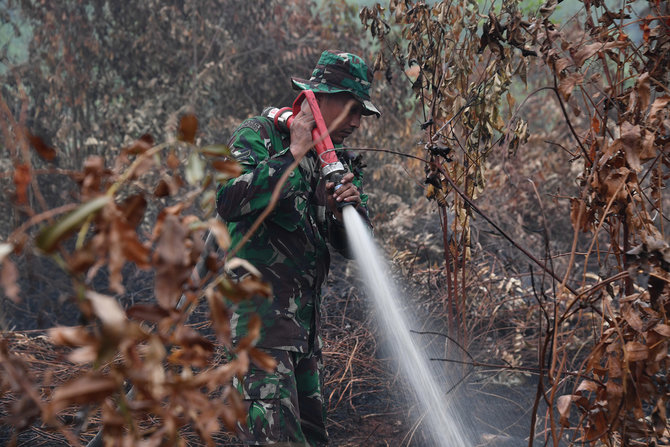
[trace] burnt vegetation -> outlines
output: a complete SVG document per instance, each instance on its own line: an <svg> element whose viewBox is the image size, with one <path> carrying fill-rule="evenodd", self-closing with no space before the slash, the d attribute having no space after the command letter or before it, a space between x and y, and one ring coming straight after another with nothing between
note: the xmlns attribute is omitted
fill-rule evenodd
<svg viewBox="0 0 670 447"><path fill-rule="evenodd" d="M471 417L481 445L503 445L514 430L512 445L668 445L668 368L670 252L665 190L670 171L670 74L670 12L667 2L581 0L570 6L551 0L531 6L515 1L394 1L358 10L345 2L204 0L196 2L150 0L124 5L102 0L54 2L0 0L2 22L0 48L0 179L4 193L0 224L0 372L0 439L11 445L85 445L101 427L118 445L232 445L234 422L243 415L240 398L227 383L252 362L271 369L275 362L253 347L254 330L234 347L230 342L226 302L271 293L263 279L252 275L238 284L226 272L243 265L214 209L216 183L241 172L224 143L236 124L267 106L287 106L293 99L288 77L305 73L325 47L360 53L377 71L372 96L384 115L365 121L350 145L364 156L375 233L407 291L407 310L422 317L416 336L422 345L446 343L445 355L434 360L459 373L459 381L444 398L482 396L481 415ZM406 385L392 370L378 341L375 317L355 285L355 266L337 258L326 290L324 332L329 429L335 445L421 445L420 416L396 401ZM523 412L503 430L488 425L496 408L488 396L501 391L509 398L523 388ZM12 49L22 41L29 47L25 58L17 58ZM221 251L209 251L213 237Z"/></svg>

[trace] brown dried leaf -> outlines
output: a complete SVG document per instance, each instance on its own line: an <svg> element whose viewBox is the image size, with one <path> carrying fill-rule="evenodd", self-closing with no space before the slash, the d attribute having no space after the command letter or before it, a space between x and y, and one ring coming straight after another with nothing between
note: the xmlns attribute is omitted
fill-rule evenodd
<svg viewBox="0 0 670 447"><path fill-rule="evenodd" d="M170 195L170 189L165 179L161 179L156 187L153 192L154 196L159 197L166 197Z"/></svg>
<svg viewBox="0 0 670 447"><path fill-rule="evenodd" d="M250 298L256 295L270 298L272 290L270 285L259 278L248 276L237 282L226 279L222 280L220 284L221 290L226 299L236 302Z"/></svg>
<svg viewBox="0 0 670 447"><path fill-rule="evenodd" d="M172 343L185 347L199 346L208 351L214 352L214 344L201 335L191 327L185 326L179 326L173 335Z"/></svg>
<svg viewBox="0 0 670 447"><path fill-rule="evenodd" d="M649 104L651 92L650 89L650 78L649 73L645 72L638 77L636 84L636 89L639 96L639 108L642 112L646 111Z"/></svg>
<svg viewBox="0 0 670 447"><path fill-rule="evenodd" d="M238 342L237 347L237 351L246 351L253 345L260 335L261 319L257 314L253 314L251 317L247 326L247 334Z"/></svg>
<svg viewBox="0 0 670 447"><path fill-rule="evenodd" d="M159 323L165 318L169 317L170 313L161 307L155 304L136 304L128 309L126 312L127 317L131 319L147 321L153 323Z"/></svg>
<svg viewBox="0 0 670 447"><path fill-rule="evenodd" d="M641 148L639 156L640 160L644 162L652 159L657 156L657 150L655 146L654 147L655 135L646 129L644 129L644 133L641 142Z"/></svg>
<svg viewBox="0 0 670 447"><path fill-rule="evenodd" d="M610 355L607 359L607 372L611 378L621 378L623 375L623 369L619 358Z"/></svg>
<svg viewBox="0 0 670 447"><path fill-rule="evenodd" d="M218 337L224 345L229 346L230 344L230 315L224 303L223 298L218 291L212 288L207 288L206 295L210 312L210 318L212 322L212 325Z"/></svg>
<svg viewBox="0 0 670 447"><path fill-rule="evenodd" d="M124 226L119 217L115 216L113 219L109 228L108 239L108 257L109 285L110 289L115 292L120 294L124 293L122 269L125 264L126 259L123 253L124 251L125 242L123 238Z"/></svg>
<svg viewBox="0 0 670 447"><path fill-rule="evenodd" d="M142 222L147 205L147 201L142 194L136 194L125 199L119 206L128 225L133 228L137 227Z"/></svg>
<svg viewBox="0 0 670 447"><path fill-rule="evenodd" d="M173 169L173 170L178 168L181 164L178 157L176 156L174 152L170 152L168 155L166 162L169 168Z"/></svg>
<svg viewBox="0 0 670 447"><path fill-rule="evenodd" d="M628 361L635 361L646 360L648 357L648 347L641 343L632 341L625 344L625 350L627 357Z"/></svg>
<svg viewBox="0 0 670 447"><path fill-rule="evenodd" d="M573 399L573 395L563 395L558 397L556 406L558 411L560 415L560 423L564 426L570 426L569 419L570 411Z"/></svg>
<svg viewBox="0 0 670 447"><path fill-rule="evenodd" d="M573 60L577 68L581 67L585 61L587 59L591 57L600 51L604 51L615 48L624 48L628 46L627 42L623 41L616 41L604 43L598 42L588 45L582 47L572 54Z"/></svg>
<svg viewBox="0 0 670 447"><path fill-rule="evenodd" d="M88 290L86 296L92 306L93 313L99 318L107 333L117 336L120 340L126 332L127 324L126 314L118 302L112 297Z"/></svg>
<svg viewBox="0 0 670 447"><path fill-rule="evenodd" d="M238 177L242 172L241 165L237 161L233 160L213 160L212 164L215 170L225 175L226 178L231 178Z"/></svg>
<svg viewBox="0 0 670 447"><path fill-rule="evenodd" d="M627 304L622 307L622 316L631 327L632 328L639 333L644 332L644 325L643 321L639 315L631 305Z"/></svg>
<svg viewBox="0 0 670 447"><path fill-rule="evenodd" d="M624 199L626 196L623 186L628 179L630 174L630 170L622 166L621 168L608 170L604 180L600 180L604 191L600 191L605 195L605 199L609 202L616 193L618 199Z"/></svg>
<svg viewBox="0 0 670 447"><path fill-rule="evenodd" d="M670 337L670 325L665 324L661 323L659 323L653 327L652 330L660 335L664 336L665 337Z"/></svg>
<svg viewBox="0 0 670 447"><path fill-rule="evenodd" d="M638 172L642 169L640 155L642 147L641 142L641 129L639 125L632 125L630 122L626 121L621 124L621 135L619 139L622 143L628 164L634 171Z"/></svg>
<svg viewBox="0 0 670 447"><path fill-rule="evenodd" d="M559 75L566 68L572 63L569 58L562 58L557 60L554 64L554 69L556 74Z"/></svg>
<svg viewBox="0 0 670 447"><path fill-rule="evenodd" d="M124 232L125 237L122 244L123 254L127 260L135 263L139 268L144 269L150 268L149 260L150 248L146 245L140 242L137 237L137 234L133 232Z"/></svg>
<svg viewBox="0 0 670 447"><path fill-rule="evenodd" d="M28 130L26 128L25 133L32 147L33 147L40 157L47 161L52 161L56 157L57 153L56 149L46 144L44 140L40 137L33 134Z"/></svg>
<svg viewBox="0 0 670 447"><path fill-rule="evenodd" d="M210 230L214 235L216 239L217 244L221 250L228 250L230 246L231 242L231 238L227 227L221 220L217 219L211 219L209 222L210 226Z"/></svg>
<svg viewBox="0 0 670 447"><path fill-rule="evenodd" d="M584 391L595 392L598 390L598 385L594 382L590 380L582 380L582 381L576 390L576 392L580 393Z"/></svg>
<svg viewBox="0 0 670 447"><path fill-rule="evenodd" d="M566 101L570 98L572 91L576 85L581 85L584 79L584 75L580 73L576 72L568 75L562 79L558 87L558 89L562 96Z"/></svg>
<svg viewBox="0 0 670 447"><path fill-rule="evenodd" d="M653 102L649 115L649 120L650 124L654 124L657 119L660 111L666 107L670 101L670 95L665 95L658 98Z"/></svg>
<svg viewBox="0 0 670 447"><path fill-rule="evenodd" d="M213 352L205 350L201 345L196 345L188 348L175 348L167 359L170 363L184 366L191 365L200 368L206 367L209 363Z"/></svg>
<svg viewBox="0 0 670 447"><path fill-rule="evenodd" d="M162 307L168 310L173 309L182 293L182 285L189 276L191 271L188 261L188 250L186 245L187 231L182 226L178 217L171 214L166 214L160 229L160 233L153 257L153 262L156 270L155 289L155 295L158 302Z"/></svg>
<svg viewBox="0 0 670 447"><path fill-rule="evenodd" d="M67 355L67 359L71 362L77 364L86 364L94 362L95 360L99 358L99 351L98 346L89 345L78 348L74 350Z"/></svg>
<svg viewBox="0 0 670 447"><path fill-rule="evenodd" d="M585 206L582 200L575 198L570 198L571 205L571 209L570 216L572 225L574 229L578 229L583 232L588 232L591 227L591 223Z"/></svg>
<svg viewBox="0 0 670 447"><path fill-rule="evenodd" d="M260 368L268 372L274 371L277 365L277 361L273 357L267 353L257 348L253 347L249 349L249 354L251 361L255 364Z"/></svg>
<svg viewBox="0 0 670 447"><path fill-rule="evenodd" d="M13 262L9 259L5 259L0 264L0 283L4 290L6 296L16 304L20 301L19 292L20 294L20 289L18 285L19 273L17 268Z"/></svg>
<svg viewBox="0 0 670 447"><path fill-rule="evenodd" d="M133 142L130 146L124 148L122 152L125 154L136 155L142 154L150 149L154 146L154 138L150 134L146 134L141 137Z"/></svg>
<svg viewBox="0 0 670 447"><path fill-rule="evenodd" d="M233 387L228 387L224 392L222 397L228 401L231 405L222 407L220 417L225 426L230 432L235 432L237 423L243 423L246 419L246 413L243 402L238 392Z"/></svg>
<svg viewBox="0 0 670 447"><path fill-rule="evenodd" d="M91 345L97 344L97 339L85 328L81 326L69 327L60 326L49 329L48 336L54 344L73 347Z"/></svg>
<svg viewBox="0 0 670 447"><path fill-rule="evenodd" d="M195 137L198 127L198 122L197 117L193 114L186 114L181 117L178 133L178 139L193 144L195 141Z"/></svg>
<svg viewBox="0 0 670 447"><path fill-rule="evenodd" d="M606 384L607 396L609 400L615 400L623 396L623 387L617 382L612 380L608 380Z"/></svg>
<svg viewBox="0 0 670 447"><path fill-rule="evenodd" d="M51 411L55 414L67 407L73 404L87 404L99 401L119 390L119 385L113 377L92 374L74 380L60 387L55 390L50 405Z"/></svg>
<svg viewBox="0 0 670 447"><path fill-rule="evenodd" d="M667 412L667 408L666 399L663 397L659 397L656 406L655 406L651 416L652 424L655 432L658 437L663 436L667 429L668 425Z"/></svg>
<svg viewBox="0 0 670 447"><path fill-rule="evenodd" d="M15 185L16 191L17 204L24 205L28 203L28 188L30 184L31 180L30 167L26 164L18 164L14 170L13 181Z"/></svg>

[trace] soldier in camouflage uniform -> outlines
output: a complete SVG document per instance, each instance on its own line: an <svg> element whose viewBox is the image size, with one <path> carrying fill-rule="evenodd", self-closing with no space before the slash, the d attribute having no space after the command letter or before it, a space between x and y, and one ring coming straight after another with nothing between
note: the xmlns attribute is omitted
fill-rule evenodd
<svg viewBox="0 0 670 447"><path fill-rule="evenodd" d="M270 119L261 116L248 119L237 128L228 144L243 168L243 174L220 186L217 196L218 212L228 224L234 246L238 242L269 203L271 195L283 173L297 159L302 157L298 167L292 171L283 187L276 207L237 255L255 266L272 286L272 300L260 297L239 303L233 310L231 325L234 341L246 335L248 322L253 314L258 314L263 322L256 346L271 354L278 362L277 370L269 373L252 365L243 380L235 382L248 407L247 427L240 426L240 436L249 444L325 445L327 441L324 400L322 395L320 322L321 287L328 273L330 258L327 243L347 256L346 239L337 202L350 202L369 224L366 195L362 193L360 162L346 152L337 151L340 162L349 169L337 191L321 177L319 160L312 146L311 131L316 124L310 110L295 115L289 134L281 133ZM368 96L373 74L361 58L348 52L324 51L309 80L292 78L293 85L297 90L310 89L314 91L332 140L336 147L358 127L362 115L381 115Z"/></svg>

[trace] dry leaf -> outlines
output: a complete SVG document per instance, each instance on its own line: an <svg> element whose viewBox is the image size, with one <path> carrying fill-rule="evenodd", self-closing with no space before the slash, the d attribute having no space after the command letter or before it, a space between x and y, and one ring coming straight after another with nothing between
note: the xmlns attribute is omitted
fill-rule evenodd
<svg viewBox="0 0 670 447"><path fill-rule="evenodd" d="M649 115L649 123L654 124L657 119L660 118L659 113L662 110L667 106L670 101L670 95L665 95L656 99L653 103L650 110Z"/></svg>
<svg viewBox="0 0 670 447"><path fill-rule="evenodd" d="M115 335L120 339L126 334L127 321L126 314L118 302L112 297L89 290L86 293L86 297L91 303L94 314L99 318L105 329Z"/></svg>
<svg viewBox="0 0 670 447"><path fill-rule="evenodd" d="M29 131L25 130L26 137L27 137L31 145L42 159L49 161L51 161L56 157L57 151L52 147L45 143L42 138L33 134Z"/></svg>
<svg viewBox="0 0 670 447"><path fill-rule="evenodd" d="M638 125L632 125L630 122L626 121L621 124L621 135L620 140L629 165L635 172L640 172L642 168L641 164L642 162L655 157L655 151L653 149L653 139L651 140L652 146L651 148L648 147L649 143L647 140L646 146L643 145L642 136L642 128Z"/></svg>
<svg viewBox="0 0 670 447"><path fill-rule="evenodd" d="M591 227L591 222L588 215L586 208L582 200L574 198L570 199L571 205L571 209L570 216L572 225L574 229L577 229L583 232L588 232Z"/></svg>
<svg viewBox="0 0 670 447"><path fill-rule="evenodd" d="M627 304L622 307L622 315L628 324L636 331L640 333L644 331L644 324L637 312L633 309L631 305Z"/></svg>
<svg viewBox="0 0 670 447"><path fill-rule="evenodd" d="M580 393L584 391L595 392L598 390L598 385L594 382L590 380L582 380L576 391Z"/></svg>
<svg viewBox="0 0 670 447"><path fill-rule="evenodd" d="M126 154L137 155L142 154L150 149L154 146L154 138L150 134L146 134L141 137L133 142L130 146L124 148L122 152Z"/></svg>
<svg viewBox="0 0 670 447"><path fill-rule="evenodd" d="M648 350L647 346L641 343L632 341L625 344L625 353L626 351L628 361L635 361L646 360L648 357Z"/></svg>
<svg viewBox="0 0 670 447"><path fill-rule="evenodd" d="M644 112L648 109L651 94L650 87L650 78L649 73L645 72L646 73L641 74L637 80L635 88L639 96L639 109Z"/></svg>
<svg viewBox="0 0 670 447"><path fill-rule="evenodd" d="M132 319L145 321L153 323L159 323L165 318L169 317L169 312L156 304L136 304L128 309L126 312L127 317Z"/></svg>
<svg viewBox="0 0 670 447"><path fill-rule="evenodd" d="M88 404L100 401L106 397L119 390L119 384L111 377L92 374L92 375L81 377L57 388L54 392L52 400L50 403L51 410L54 414L73 404Z"/></svg>
<svg viewBox="0 0 670 447"><path fill-rule="evenodd" d="M181 119L179 124L179 128L178 139L193 144L195 141L195 137L198 127L198 122L197 117L193 114L185 114Z"/></svg>
<svg viewBox="0 0 670 447"><path fill-rule="evenodd" d="M119 206L128 225L133 228L137 227L142 222L147 206L147 202L142 194L136 194L125 199Z"/></svg>
<svg viewBox="0 0 670 447"><path fill-rule="evenodd" d="M213 160L212 164L215 170L225 175L226 178L231 178L238 177L242 172L241 165L237 161L233 160Z"/></svg>
<svg viewBox="0 0 670 447"><path fill-rule="evenodd" d="M564 426L569 426L569 418L570 412L573 396L571 395L563 395L558 397L556 406L558 411L560 415L560 423Z"/></svg>
<svg viewBox="0 0 670 447"><path fill-rule="evenodd" d="M231 242L231 238L227 227L221 220L217 219L210 219L209 223L210 227L210 231L214 234L218 247L223 250L227 250L230 246Z"/></svg>
<svg viewBox="0 0 670 447"><path fill-rule="evenodd" d="M26 164L20 164L15 167L14 172L13 179L15 186L16 190L16 194L17 204L22 205L28 204L28 188L30 184L31 180L30 167Z"/></svg>
<svg viewBox="0 0 670 447"><path fill-rule="evenodd" d="M665 324L661 323L659 323L653 327L652 330L660 335L664 336L665 337L670 337L670 325Z"/></svg>
<svg viewBox="0 0 670 447"><path fill-rule="evenodd" d="M90 344L96 344L97 340L87 329L81 326L70 327L58 326L48 330L48 336L53 344L68 346L72 347L89 345Z"/></svg>
<svg viewBox="0 0 670 447"><path fill-rule="evenodd" d="M4 259L0 265L0 283L4 290L6 296L15 303L19 303L20 299L19 295L20 291L18 284L19 274L18 270L13 262L9 259Z"/></svg>
<svg viewBox="0 0 670 447"><path fill-rule="evenodd" d="M224 345L229 346L231 341L230 334L230 315L227 308L224 303L223 297L214 288L208 288L206 291L206 295L209 307L211 323L217 335Z"/></svg>
<svg viewBox="0 0 670 447"><path fill-rule="evenodd" d="M604 51L615 48L624 48L628 46L628 43L624 41L614 41L616 42L601 43L599 42L584 46L580 48L572 55L573 60L577 68L580 68L583 64L585 60L591 57L600 51Z"/></svg>
<svg viewBox="0 0 670 447"><path fill-rule="evenodd" d="M558 89L562 96L566 101L570 98L572 91L576 85L581 85L584 79L584 75L580 73L576 72L570 74L561 80Z"/></svg>
<svg viewBox="0 0 670 447"><path fill-rule="evenodd" d="M158 302L162 307L168 310L173 309L182 293L182 285L188 278L191 272L188 261L188 250L186 245L187 231L182 226L178 217L171 214L166 214L160 229L160 233L153 256L153 263L156 270L155 289L155 295Z"/></svg>
<svg viewBox="0 0 670 447"><path fill-rule="evenodd" d="M267 353L257 348L253 347L249 349L249 355L251 360L255 365L264 370L268 372L274 371L277 365L277 361L273 357Z"/></svg>

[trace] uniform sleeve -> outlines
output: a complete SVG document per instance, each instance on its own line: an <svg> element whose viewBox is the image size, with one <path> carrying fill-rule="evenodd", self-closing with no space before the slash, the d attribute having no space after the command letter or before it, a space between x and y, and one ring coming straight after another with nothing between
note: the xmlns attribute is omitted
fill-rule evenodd
<svg viewBox="0 0 670 447"><path fill-rule="evenodd" d="M295 160L290 150L282 150L269 156L273 143L270 138L263 138L260 130L262 126L246 120L234 133L229 143L230 149L237 160L242 166L242 174L222 184L217 193L217 211L226 222L234 222L259 213L268 206L273 192L283 174ZM291 199L295 193L289 181L282 186L280 200ZM299 177L300 173L297 168L294 173Z"/></svg>

